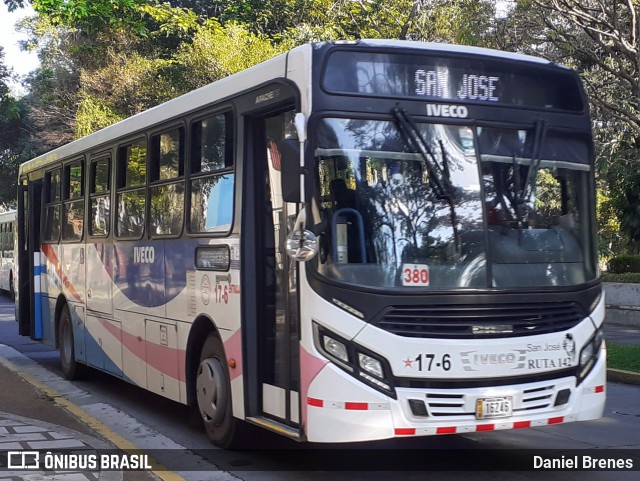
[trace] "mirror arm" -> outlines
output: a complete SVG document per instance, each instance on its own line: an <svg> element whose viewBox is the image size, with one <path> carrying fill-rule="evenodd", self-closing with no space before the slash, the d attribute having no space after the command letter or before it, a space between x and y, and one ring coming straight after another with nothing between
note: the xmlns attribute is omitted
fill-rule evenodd
<svg viewBox="0 0 640 481"><path fill-rule="evenodd" d="M300 197L303 204L306 198L305 195L304 169L305 165L304 157L305 145L307 136L306 123L306 116L300 112L295 114L295 118L294 121L300 146L299 150L300 160L300 172L299 176L300 182Z"/></svg>

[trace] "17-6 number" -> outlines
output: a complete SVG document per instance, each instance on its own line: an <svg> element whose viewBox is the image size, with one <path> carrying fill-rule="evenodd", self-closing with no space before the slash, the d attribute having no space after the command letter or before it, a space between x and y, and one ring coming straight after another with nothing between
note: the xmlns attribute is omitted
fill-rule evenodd
<svg viewBox="0 0 640 481"><path fill-rule="evenodd" d="M418 370L421 371L425 370L427 371L431 371L433 367L437 368L441 368L445 371L449 371L451 368L451 358L450 354L444 354L440 360L436 359L436 354L420 354L414 359L418 364Z"/></svg>

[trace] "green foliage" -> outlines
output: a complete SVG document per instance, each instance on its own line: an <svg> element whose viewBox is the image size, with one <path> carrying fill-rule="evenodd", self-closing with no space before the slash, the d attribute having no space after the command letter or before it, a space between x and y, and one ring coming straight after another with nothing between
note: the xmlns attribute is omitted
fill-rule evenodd
<svg viewBox="0 0 640 481"><path fill-rule="evenodd" d="M268 39L262 35L253 34L245 27L239 24L231 23L223 27L216 21L210 20L197 29L192 42L188 44L183 44L175 56L174 61L182 73L181 78L181 86L184 90L189 91L248 68L256 64L271 58L285 51L283 47L274 47Z"/></svg>
<svg viewBox="0 0 640 481"><path fill-rule="evenodd" d="M347 39L374 38L406 39L432 41L440 41L473 45L484 45L495 10L495 3L487 0L433 0L427 3L417 0L376 0L352 2L341 0L316 0L304 3L304 8L298 9L300 15L299 21L291 23L285 36L299 43L304 42L342 38Z"/></svg>
<svg viewBox="0 0 640 481"><path fill-rule="evenodd" d="M121 29L134 32L140 35L146 34L147 29L139 14L139 7L149 2L144 0L32 0L32 5L35 11L49 18L54 25L58 25L75 28L90 36L103 31L108 28Z"/></svg>
<svg viewBox="0 0 640 481"><path fill-rule="evenodd" d="M80 102L76 117L76 130L75 135L78 139L119 121L124 119L125 117L112 110L111 106L90 94L86 94Z"/></svg>
<svg viewBox="0 0 640 481"><path fill-rule="evenodd" d="M183 37L191 31L195 30L198 26L198 16L191 10L183 8L174 8L165 3L160 5L144 5L140 6L139 10L159 23L158 29L152 33L167 35L177 35Z"/></svg>
<svg viewBox="0 0 640 481"><path fill-rule="evenodd" d="M15 183L19 164L27 160L32 153L28 140L28 128L25 118L25 100L15 98L12 94L8 84L11 77L11 70L4 64L4 52L0 46L0 179L7 179L0 183L0 206L5 207L14 206L17 192Z"/></svg>
<svg viewBox="0 0 640 481"><path fill-rule="evenodd" d="M622 255L611 258L607 263L608 271L615 274L634 273L640 273L640 255Z"/></svg>
<svg viewBox="0 0 640 481"><path fill-rule="evenodd" d="M604 282L630 283L640 283L640 273L626 273L622 274L605 273L601 276L601 280Z"/></svg>
<svg viewBox="0 0 640 481"><path fill-rule="evenodd" d="M79 106L76 113L75 138L81 137L175 97L178 92L171 82L171 76L166 74L172 70L173 62L169 60L148 58L136 53L129 54L122 53L110 55L108 65L96 70L83 72L80 77Z"/></svg>
<svg viewBox="0 0 640 481"><path fill-rule="evenodd" d="M620 222L615 203L611 196L610 191L606 183L601 179L596 194L596 211L599 254L602 258L607 258L617 253L623 252L623 248L624 240L621 231Z"/></svg>

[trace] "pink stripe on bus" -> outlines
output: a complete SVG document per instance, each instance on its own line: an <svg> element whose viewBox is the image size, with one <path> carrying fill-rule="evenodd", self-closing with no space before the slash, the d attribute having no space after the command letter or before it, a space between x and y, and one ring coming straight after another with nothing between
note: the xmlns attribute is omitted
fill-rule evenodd
<svg viewBox="0 0 640 481"><path fill-rule="evenodd" d="M133 354L144 361L153 368L175 379L184 381L184 370L179 366L184 366L185 351L183 350L160 345L146 341L123 330L106 319L98 318L101 324Z"/></svg>

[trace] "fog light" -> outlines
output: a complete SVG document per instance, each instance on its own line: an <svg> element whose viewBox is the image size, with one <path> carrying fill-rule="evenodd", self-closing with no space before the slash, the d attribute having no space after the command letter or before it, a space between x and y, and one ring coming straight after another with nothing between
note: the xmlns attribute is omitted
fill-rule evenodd
<svg viewBox="0 0 640 481"><path fill-rule="evenodd" d="M428 413L427 408L424 401L417 399L409 399L408 401L411 411L414 416L427 417Z"/></svg>
<svg viewBox="0 0 640 481"><path fill-rule="evenodd" d="M372 374L380 379L384 379L383 369L380 361L362 353L358 353L359 364L360 368L369 373Z"/></svg>
<svg viewBox="0 0 640 481"><path fill-rule="evenodd" d="M556 397L555 401L554 406L560 406L568 403L571 393L570 389L564 389L560 391L559 391Z"/></svg>

